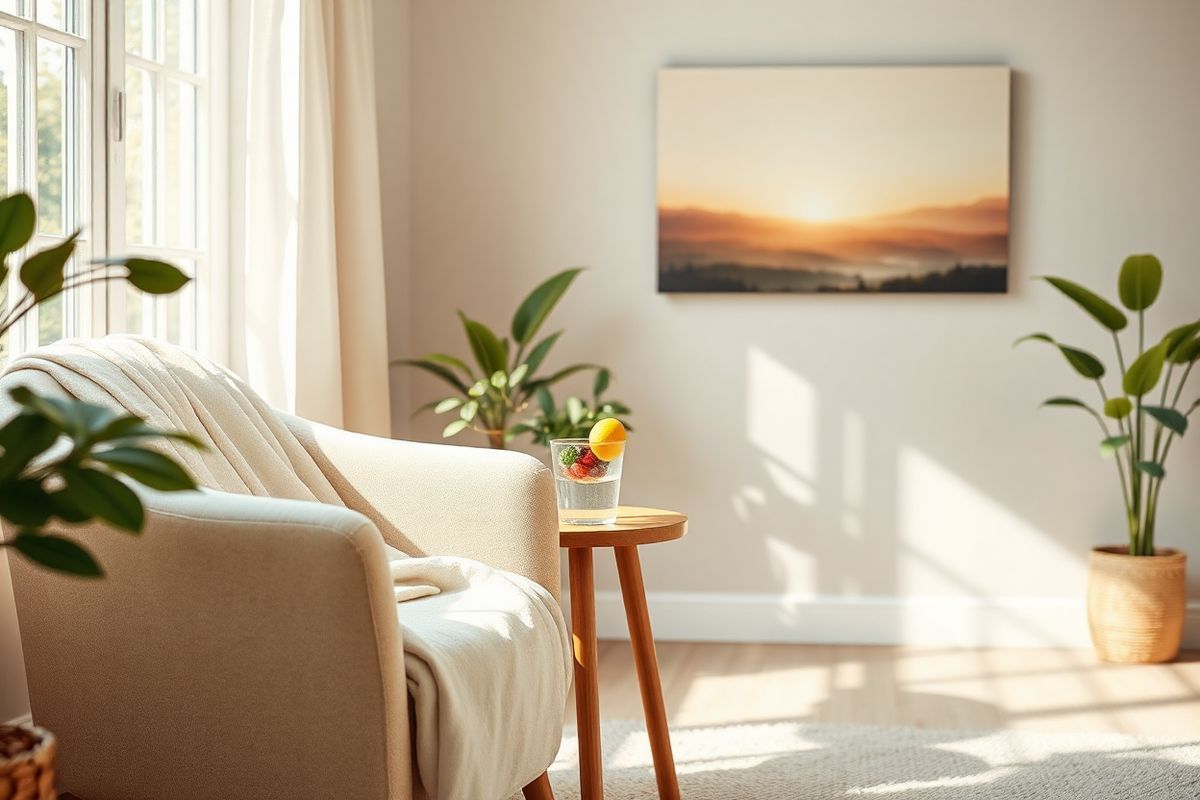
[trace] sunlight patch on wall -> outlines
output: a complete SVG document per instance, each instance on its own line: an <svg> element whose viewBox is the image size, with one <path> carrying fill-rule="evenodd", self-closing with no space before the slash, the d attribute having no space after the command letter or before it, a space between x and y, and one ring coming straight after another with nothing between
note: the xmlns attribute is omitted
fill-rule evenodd
<svg viewBox="0 0 1200 800"><path fill-rule="evenodd" d="M994 596L1038 593L1050 576L1063 595L1077 595L1084 587L1085 571L1081 558L1071 559L1051 537L925 453L907 446L900 448L897 465L897 527L902 548L897 563L898 593Z"/></svg>
<svg viewBox="0 0 1200 800"><path fill-rule="evenodd" d="M746 403L746 433L748 441L797 476L811 482L816 478L818 401L816 389L808 380L757 347L750 347L747 352Z"/></svg>

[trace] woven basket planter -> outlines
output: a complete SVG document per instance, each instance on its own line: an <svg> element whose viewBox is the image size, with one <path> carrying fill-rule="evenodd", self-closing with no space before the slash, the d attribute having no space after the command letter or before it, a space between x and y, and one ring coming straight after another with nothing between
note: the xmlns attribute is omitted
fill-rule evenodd
<svg viewBox="0 0 1200 800"><path fill-rule="evenodd" d="M56 800L55 777L55 758L57 746L54 736L46 730L33 726L0 726L0 764L0 800Z"/></svg>
<svg viewBox="0 0 1200 800"><path fill-rule="evenodd" d="M1156 550L1154 556L1130 556L1126 547L1100 547L1092 550L1089 565L1088 598L1088 617L1091 636L1096 651L1101 660L1124 663L1151 663L1171 661L1179 652L1186 607L1186 554L1170 549Z"/></svg>

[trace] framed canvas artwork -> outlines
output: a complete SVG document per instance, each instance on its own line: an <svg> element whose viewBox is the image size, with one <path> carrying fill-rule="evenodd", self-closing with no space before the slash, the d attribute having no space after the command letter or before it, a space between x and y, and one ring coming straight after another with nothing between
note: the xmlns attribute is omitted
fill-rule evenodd
<svg viewBox="0 0 1200 800"><path fill-rule="evenodd" d="M1000 293L1007 291L1008 243L1010 68L1001 66L803 67L671 68L659 72L657 149L658 283L659 292Z"/></svg>

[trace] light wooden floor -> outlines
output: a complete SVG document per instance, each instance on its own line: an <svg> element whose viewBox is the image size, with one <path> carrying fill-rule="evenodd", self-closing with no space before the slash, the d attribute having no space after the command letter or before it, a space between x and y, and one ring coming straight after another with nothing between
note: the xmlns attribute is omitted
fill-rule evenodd
<svg viewBox="0 0 1200 800"><path fill-rule="evenodd" d="M1175 664L1142 666L1099 664L1089 651L1036 649L961 650L897 647L659 643L658 651L667 709L673 727L793 719L825 723L880 724L959 729L1007 729L1183 735L1200 734L1200 652L1186 654ZM599 655L601 713L604 719L641 719L640 700L628 642L601 641ZM567 722L574 723L573 704Z"/></svg>

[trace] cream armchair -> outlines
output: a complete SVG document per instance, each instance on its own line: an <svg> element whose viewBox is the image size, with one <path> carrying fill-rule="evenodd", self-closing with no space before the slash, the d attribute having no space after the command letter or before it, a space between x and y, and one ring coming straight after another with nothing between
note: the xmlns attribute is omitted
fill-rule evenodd
<svg viewBox="0 0 1200 800"><path fill-rule="evenodd" d="M521 454L389 440L356 435L280 414L279 418L319 467L346 506L207 489L199 493L146 493L147 524L140 538L98 528L72 531L94 551L108 573L100 582L59 577L10 558L34 719L60 737L61 788L88 800L131 800L135 798L374 798L398 800L424 796L414 765L404 654L384 542L408 553L460 555L527 576L559 597L559 567L556 515L551 475L537 460ZM19 364L0 380L0 403L14 384L61 393L58 381ZM550 798L546 762L526 767L527 798ZM561 731L561 709L547 709L545 724Z"/></svg>

